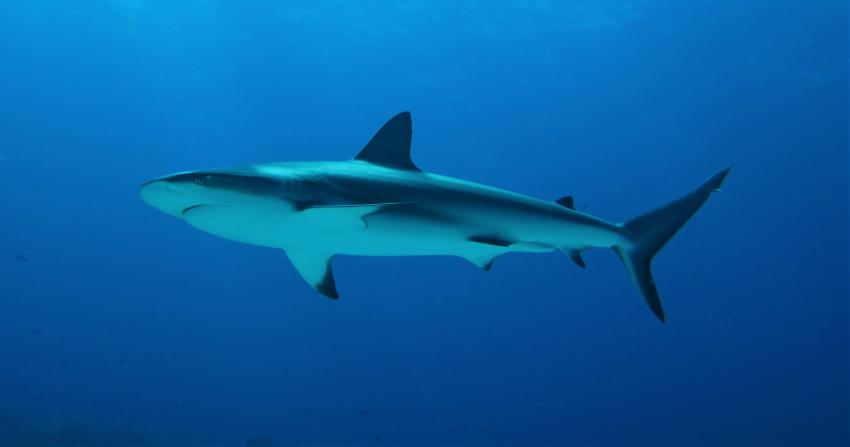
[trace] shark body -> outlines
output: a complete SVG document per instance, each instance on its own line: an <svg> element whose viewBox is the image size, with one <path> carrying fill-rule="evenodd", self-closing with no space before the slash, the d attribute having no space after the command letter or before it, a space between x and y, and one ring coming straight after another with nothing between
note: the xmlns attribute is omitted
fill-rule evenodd
<svg viewBox="0 0 850 447"><path fill-rule="evenodd" d="M619 225L575 210L571 196L550 202L467 181L420 171L409 157L412 132L410 113L400 113L386 123L352 161L273 163L243 167L178 173L146 182L139 188L143 201L203 231L235 241L285 250L297 272L317 291L330 298L339 298L330 263L334 255L389 256L452 255L461 257L488 271L495 258L510 252L539 252L564 251L579 267L584 267L581 251L590 248L611 248L618 254L649 307L660 321L666 320L649 266L654 255L721 185L730 168L718 172L696 190L667 205Z"/></svg>

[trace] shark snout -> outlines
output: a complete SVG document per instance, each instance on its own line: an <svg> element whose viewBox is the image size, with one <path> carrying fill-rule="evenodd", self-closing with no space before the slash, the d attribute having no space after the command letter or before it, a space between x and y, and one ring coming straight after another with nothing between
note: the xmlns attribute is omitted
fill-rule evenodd
<svg viewBox="0 0 850 447"><path fill-rule="evenodd" d="M166 213L174 215L179 215L181 209L177 209L178 205L174 201L168 183L164 180L156 179L143 183L139 189L139 194L144 202Z"/></svg>
<svg viewBox="0 0 850 447"><path fill-rule="evenodd" d="M141 185L139 189L139 194L144 202L168 214L180 217L185 209L199 204L200 202L189 186L180 181L180 177L176 175L154 179L146 182Z"/></svg>

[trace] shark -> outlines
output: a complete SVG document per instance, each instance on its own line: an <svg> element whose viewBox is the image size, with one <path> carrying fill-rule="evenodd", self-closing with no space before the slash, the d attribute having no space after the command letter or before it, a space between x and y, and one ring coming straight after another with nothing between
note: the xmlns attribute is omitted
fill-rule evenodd
<svg viewBox="0 0 850 447"><path fill-rule="evenodd" d="M666 319L650 266L656 254L722 185L732 166L722 169L690 193L623 223L614 223L577 210L570 195L550 202L473 182L422 171L411 159L412 123L410 112L399 113L386 122L352 160L305 162L280 162L228 168L181 172L147 181L140 186L139 193L144 202L205 232L234 241L283 250L301 277L319 293L334 300L339 298L331 262L335 255L375 256L414 256L445 255L462 257L481 269L489 270L497 258L509 253L529 253L564 252L578 267L585 268L582 251L601 247L615 251L649 309L663 323Z"/></svg>

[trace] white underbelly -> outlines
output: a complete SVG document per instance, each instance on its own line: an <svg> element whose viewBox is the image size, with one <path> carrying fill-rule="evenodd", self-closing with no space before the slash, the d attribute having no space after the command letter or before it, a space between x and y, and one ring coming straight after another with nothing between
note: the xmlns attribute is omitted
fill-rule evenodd
<svg viewBox="0 0 850 447"><path fill-rule="evenodd" d="M460 255L473 243L468 241L468 237L461 229L446 227L438 228L406 227L392 228L378 228L372 226L360 228L317 228L302 233L300 237L286 241L286 248L329 251L338 254L369 256L406 256L429 255Z"/></svg>
<svg viewBox="0 0 850 447"><path fill-rule="evenodd" d="M569 246L551 239L552 233L544 230L519 233L524 228L497 228L485 223L457 222L422 219L405 215L389 215L385 217L363 219L359 216L346 215L354 210L343 208L337 211L304 212L256 210L211 205L198 208L182 216L190 225L223 238L249 244L283 249L366 256L398 256L449 255L464 256L513 252L546 252ZM470 240L477 236L505 237L505 245L500 246Z"/></svg>

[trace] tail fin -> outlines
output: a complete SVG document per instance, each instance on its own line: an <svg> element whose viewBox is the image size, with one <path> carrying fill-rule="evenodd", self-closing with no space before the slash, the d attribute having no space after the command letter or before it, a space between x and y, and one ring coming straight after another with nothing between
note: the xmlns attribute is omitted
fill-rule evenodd
<svg viewBox="0 0 850 447"><path fill-rule="evenodd" d="M731 166L716 174L694 191L662 207L639 216L621 225L629 242L613 247L623 262L630 276L639 289L646 303L661 322L665 322L665 316L651 272L651 263L654 256L672 237L699 209L712 193L720 190L721 185L731 169Z"/></svg>

